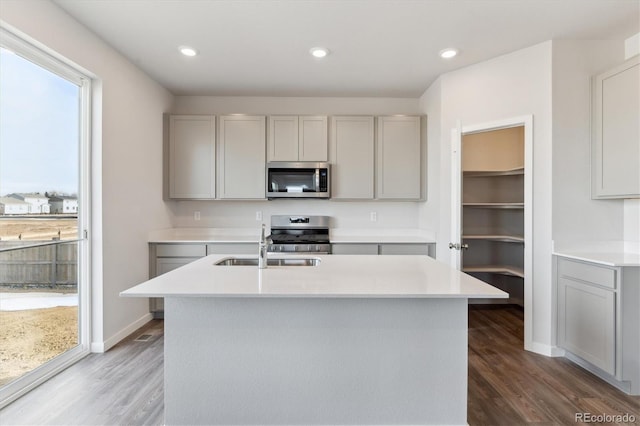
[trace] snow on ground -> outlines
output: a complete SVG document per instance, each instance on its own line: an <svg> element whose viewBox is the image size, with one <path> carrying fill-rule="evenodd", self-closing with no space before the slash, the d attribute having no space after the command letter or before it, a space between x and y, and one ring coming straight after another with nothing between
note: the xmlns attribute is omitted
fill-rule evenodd
<svg viewBox="0 0 640 426"><path fill-rule="evenodd" d="M30 292L28 293L0 293L0 311L14 311L36 309L49 308L61 306L78 306L78 293L73 293L69 294L41 292Z"/></svg>

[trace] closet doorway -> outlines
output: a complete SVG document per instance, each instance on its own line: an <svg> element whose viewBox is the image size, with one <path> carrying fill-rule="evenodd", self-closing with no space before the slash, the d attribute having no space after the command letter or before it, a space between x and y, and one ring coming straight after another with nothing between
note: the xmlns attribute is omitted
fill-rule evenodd
<svg viewBox="0 0 640 426"><path fill-rule="evenodd" d="M452 237L450 245L453 266L508 293L509 299L480 299L473 303L498 304L515 304L525 308L525 347L531 336L532 264L532 116L524 116L497 122L471 126L460 126L452 131Z"/></svg>

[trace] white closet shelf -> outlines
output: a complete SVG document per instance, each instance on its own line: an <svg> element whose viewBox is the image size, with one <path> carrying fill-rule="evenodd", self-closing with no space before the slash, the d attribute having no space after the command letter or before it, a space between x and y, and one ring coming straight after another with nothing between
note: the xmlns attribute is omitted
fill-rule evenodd
<svg viewBox="0 0 640 426"><path fill-rule="evenodd" d="M520 167L511 169L503 170L471 170L463 171L463 175L466 177L484 177L501 176L520 175L524 175L524 167Z"/></svg>
<svg viewBox="0 0 640 426"><path fill-rule="evenodd" d="M481 266L466 266L462 268L463 272L480 273L493 273L497 274L514 276L524 278L524 270L518 267L510 265L485 265Z"/></svg>
<svg viewBox="0 0 640 426"><path fill-rule="evenodd" d="M499 203L463 203L463 207L478 208L501 209L524 209L524 202L501 202Z"/></svg>
<svg viewBox="0 0 640 426"><path fill-rule="evenodd" d="M494 234L476 234L472 235L463 235L461 238L471 240L481 240L496 241L505 242L520 243L524 243L524 237L516 235Z"/></svg>

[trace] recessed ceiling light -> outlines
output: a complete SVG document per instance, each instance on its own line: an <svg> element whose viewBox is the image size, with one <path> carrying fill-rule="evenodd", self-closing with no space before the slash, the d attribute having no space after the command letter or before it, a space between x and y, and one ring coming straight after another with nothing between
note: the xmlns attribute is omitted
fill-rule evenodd
<svg viewBox="0 0 640 426"><path fill-rule="evenodd" d="M441 57L447 59L455 57L458 53L458 50L453 48L448 48L440 51L439 53Z"/></svg>
<svg viewBox="0 0 640 426"><path fill-rule="evenodd" d="M179 50L183 55L191 57L196 56L198 53L199 52L195 49L191 47L187 46L182 46L178 48L180 49Z"/></svg>
<svg viewBox="0 0 640 426"><path fill-rule="evenodd" d="M329 49L322 47L314 47L310 49L310 51L311 55L317 58L322 58L326 57L329 53Z"/></svg>

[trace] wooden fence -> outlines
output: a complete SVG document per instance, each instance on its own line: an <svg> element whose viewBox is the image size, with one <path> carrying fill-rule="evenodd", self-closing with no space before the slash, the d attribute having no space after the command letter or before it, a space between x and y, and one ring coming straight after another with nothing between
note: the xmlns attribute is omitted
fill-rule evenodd
<svg viewBox="0 0 640 426"><path fill-rule="evenodd" d="M7 288L61 288L77 288L78 274L77 262L78 258L78 245L77 241L67 242L62 241L58 243L34 247L18 248L22 245L32 244L35 242L0 242L0 250L11 248L7 251L0 251L0 286Z"/></svg>

